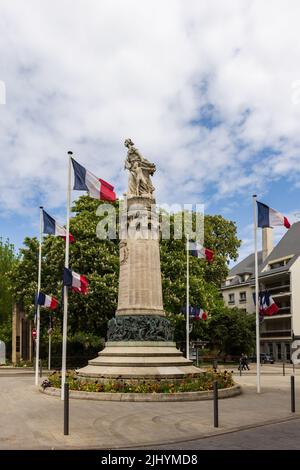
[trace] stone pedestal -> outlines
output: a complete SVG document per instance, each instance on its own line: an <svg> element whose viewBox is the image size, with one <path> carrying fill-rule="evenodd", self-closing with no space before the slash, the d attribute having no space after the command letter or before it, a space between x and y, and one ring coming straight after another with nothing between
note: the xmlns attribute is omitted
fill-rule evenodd
<svg viewBox="0 0 300 470"><path fill-rule="evenodd" d="M107 382L110 379L150 380L161 379L179 379L191 374L199 373L199 369L193 366L193 362L185 359L180 351L176 349L175 343L171 341L130 341L124 342L120 341L112 342L108 341L104 350L100 352L98 357L89 361L89 365L79 371L80 376L86 378L97 378Z"/></svg>
<svg viewBox="0 0 300 470"><path fill-rule="evenodd" d="M116 379L178 379L190 375L199 375L199 369L193 366L192 361L186 359L177 348L173 340L173 330L165 315L163 307L159 244L159 229L155 206L155 201L150 195L145 196L133 196L126 198L121 218L120 265L118 304L115 318L109 321L108 328L108 341L98 357L89 361L88 365L78 371L80 377L87 378L95 378L103 380Z"/></svg>

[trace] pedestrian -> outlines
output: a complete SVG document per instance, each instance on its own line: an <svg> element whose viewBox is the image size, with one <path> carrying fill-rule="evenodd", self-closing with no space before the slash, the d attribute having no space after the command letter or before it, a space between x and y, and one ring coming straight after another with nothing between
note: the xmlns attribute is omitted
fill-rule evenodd
<svg viewBox="0 0 300 470"><path fill-rule="evenodd" d="M250 370L248 363L248 359L247 354L246 356L243 352L242 355L240 359L241 366L241 370Z"/></svg>

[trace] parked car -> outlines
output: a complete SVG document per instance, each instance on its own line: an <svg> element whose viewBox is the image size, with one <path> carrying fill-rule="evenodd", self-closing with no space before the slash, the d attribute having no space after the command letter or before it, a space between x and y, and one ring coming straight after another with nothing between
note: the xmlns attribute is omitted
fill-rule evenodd
<svg viewBox="0 0 300 470"><path fill-rule="evenodd" d="M270 355L265 353L261 353L260 356L260 363L265 364L274 364L275 361L274 360L273 356ZM256 355L254 355L250 357L250 361L253 362L257 362Z"/></svg>

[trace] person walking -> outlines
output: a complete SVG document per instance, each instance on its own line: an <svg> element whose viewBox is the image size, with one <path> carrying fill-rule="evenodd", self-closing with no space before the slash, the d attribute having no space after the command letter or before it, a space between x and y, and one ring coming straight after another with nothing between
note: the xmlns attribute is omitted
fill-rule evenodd
<svg viewBox="0 0 300 470"><path fill-rule="evenodd" d="M248 363L248 359L247 354L246 356L243 352L240 360L241 361L241 365L242 369L240 370L250 370Z"/></svg>

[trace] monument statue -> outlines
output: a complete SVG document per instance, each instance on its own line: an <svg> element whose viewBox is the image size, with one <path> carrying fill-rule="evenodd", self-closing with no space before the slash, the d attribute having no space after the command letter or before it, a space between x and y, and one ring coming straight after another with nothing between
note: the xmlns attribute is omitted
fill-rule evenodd
<svg viewBox="0 0 300 470"><path fill-rule="evenodd" d="M127 157L125 163L125 169L129 170L128 192L126 196L142 196L146 195L151 197L155 189L151 181L150 175L152 177L156 169L155 164L151 163L145 158L141 154L134 144L131 139L126 139L124 145L128 148Z"/></svg>
<svg viewBox="0 0 300 470"><path fill-rule="evenodd" d="M125 169L129 170L129 179L128 190L121 211L121 218L128 229L126 235L120 238L120 260L118 302L115 317L109 320L107 339L104 350L99 353L98 357L89 361L87 366L78 371L78 377L108 381L113 378L120 380L140 380L175 379L199 374L199 370L193 364L191 360L185 358L181 352L177 350L176 345L173 340L173 328L165 313L163 305L162 285L159 242L159 222L156 211L155 199L153 195L154 189L151 178L156 170L155 165L144 158L131 140L126 138L124 146L128 149L125 164Z"/></svg>

